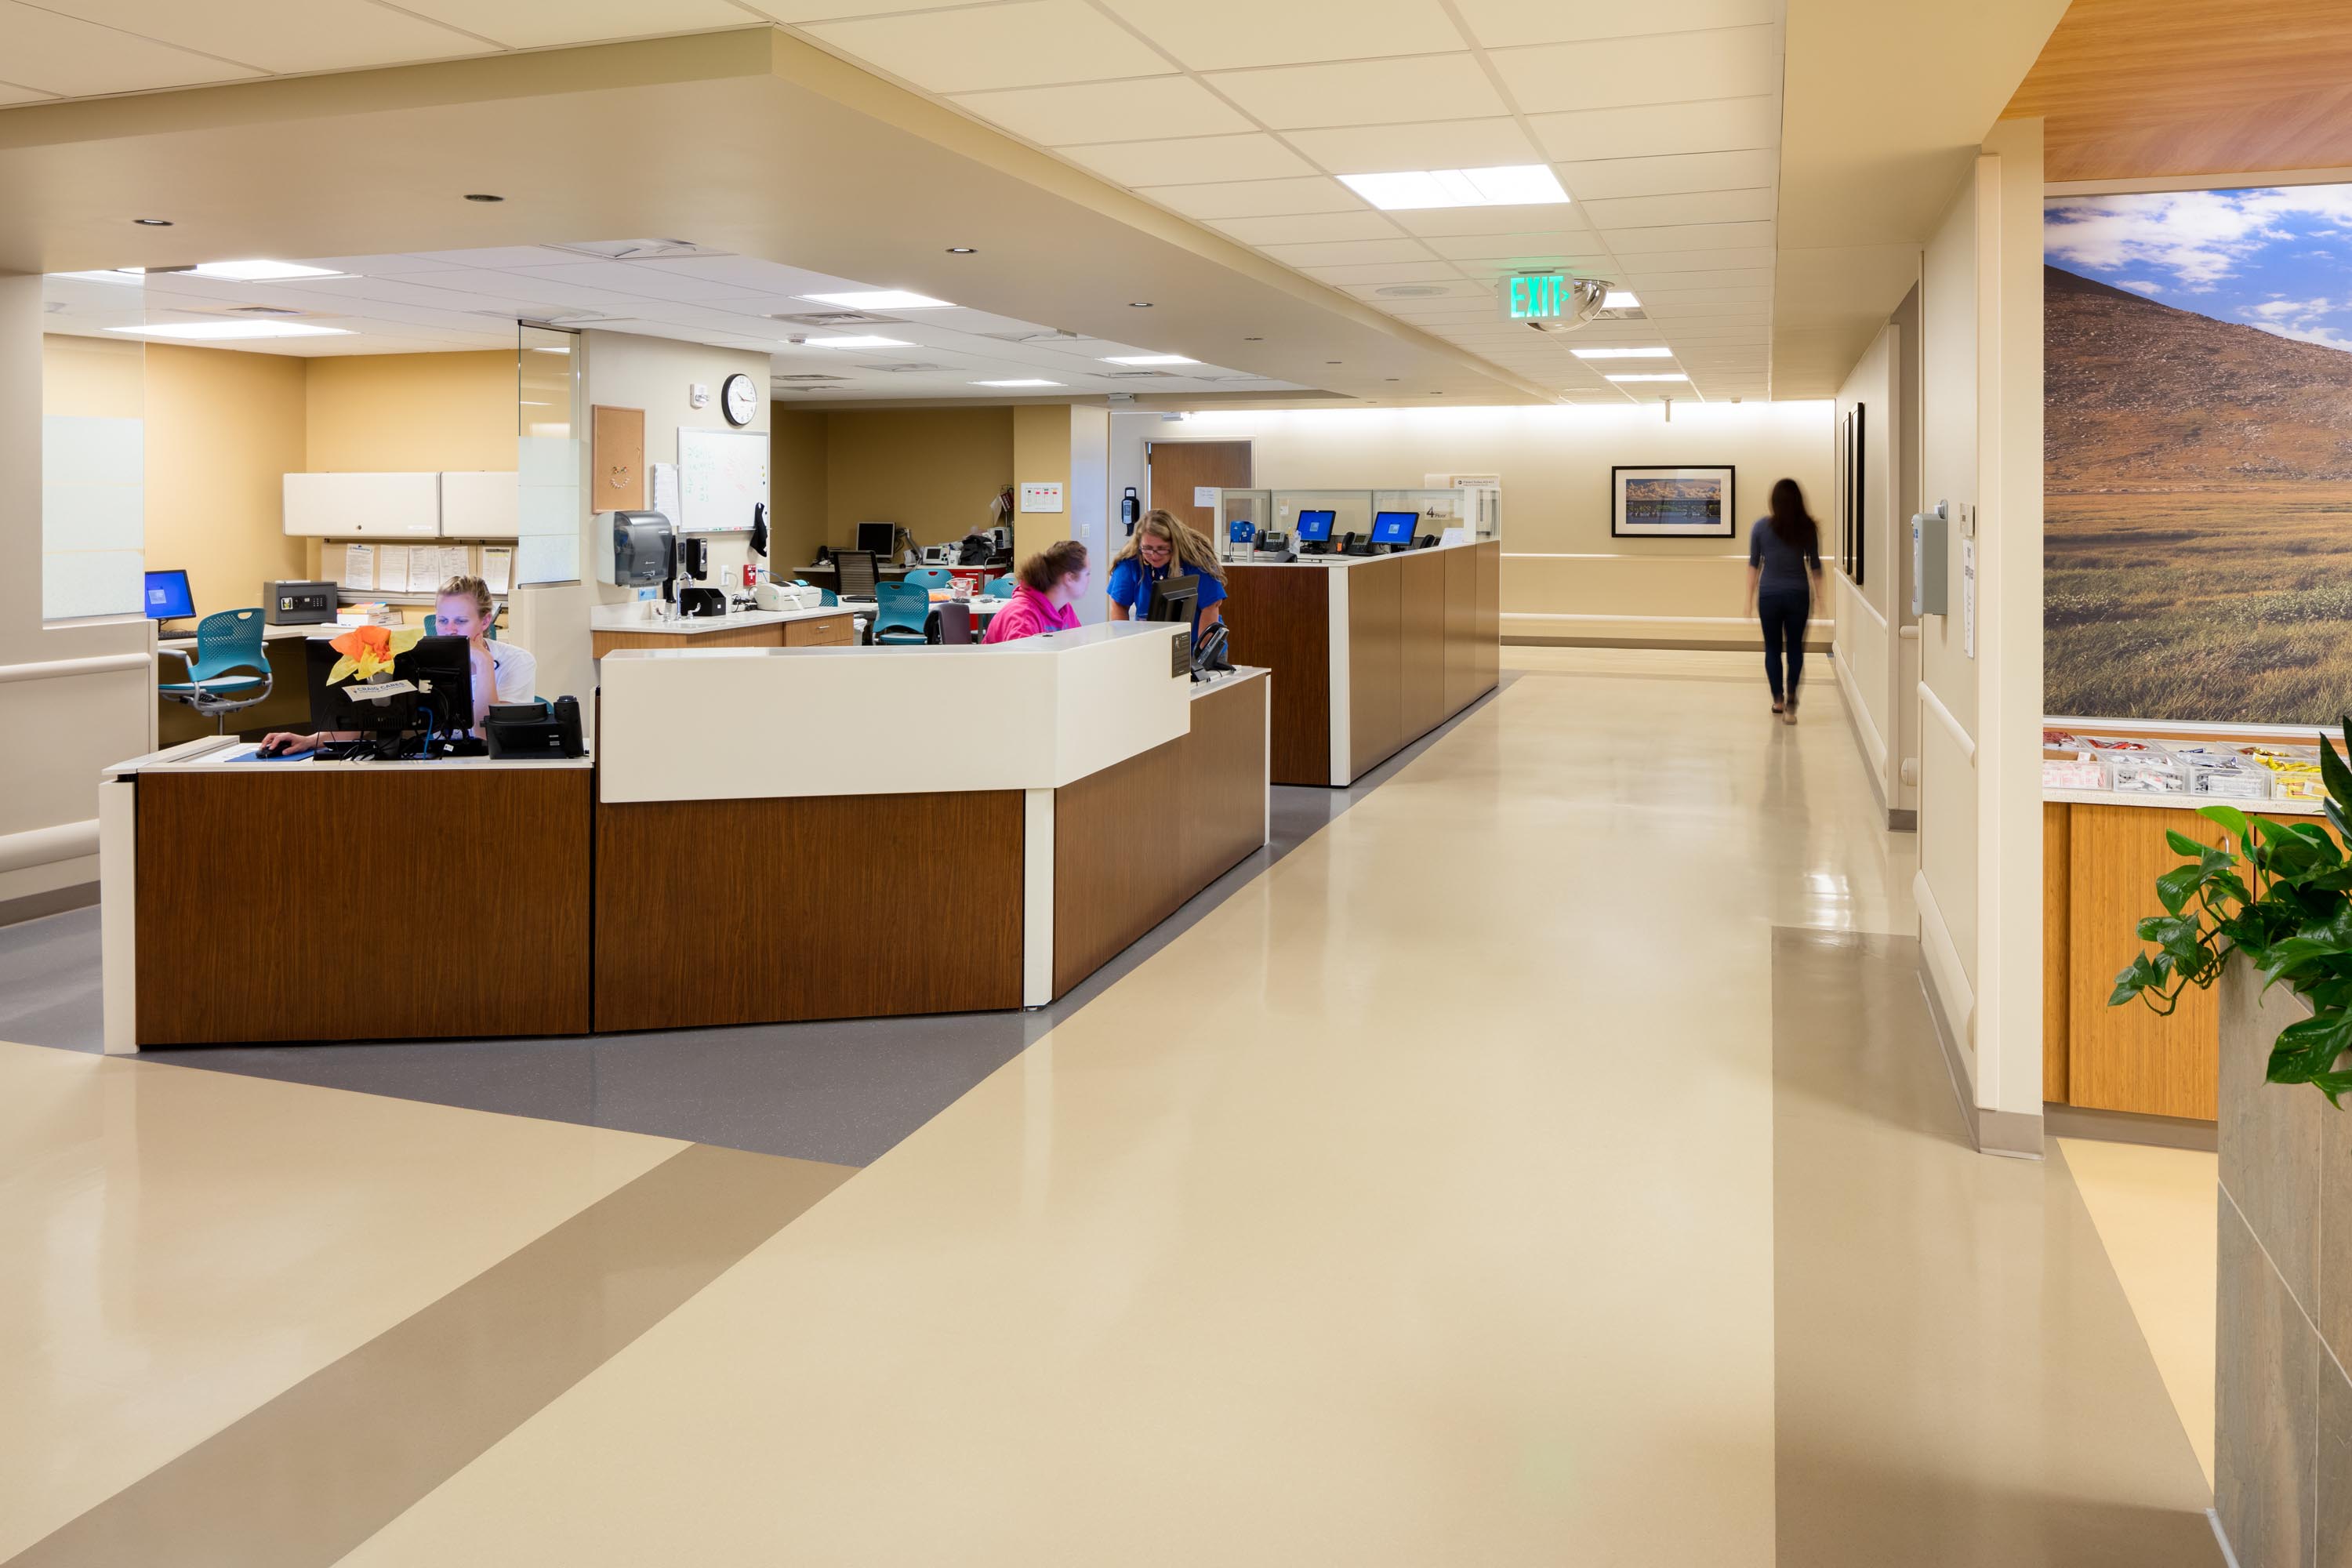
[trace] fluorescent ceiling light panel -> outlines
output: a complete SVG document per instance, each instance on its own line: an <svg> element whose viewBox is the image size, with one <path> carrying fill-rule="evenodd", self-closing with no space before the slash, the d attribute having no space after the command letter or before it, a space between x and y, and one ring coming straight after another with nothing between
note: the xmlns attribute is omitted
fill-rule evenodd
<svg viewBox="0 0 2352 1568"><path fill-rule="evenodd" d="M199 264L194 269L195 276L217 279L239 281L273 281L347 276L334 269L266 259L252 259Z"/></svg>
<svg viewBox="0 0 2352 1568"><path fill-rule="evenodd" d="M143 274L138 268L118 268L102 270L75 271L48 275L57 278L107 283L137 285L143 284Z"/></svg>
<svg viewBox="0 0 2352 1568"><path fill-rule="evenodd" d="M1572 349L1571 353L1575 357L1587 360L1652 358L1672 358L1674 352L1666 346L1651 347L1637 347Z"/></svg>
<svg viewBox="0 0 2352 1568"><path fill-rule="evenodd" d="M978 381L971 384L980 386L1003 388L1032 388L1058 386L1064 384L1051 380L1032 378Z"/></svg>
<svg viewBox="0 0 2352 1568"><path fill-rule="evenodd" d="M1610 374L1606 379L1612 383L1656 383L1686 382L1690 379L1686 374L1679 373L1665 374Z"/></svg>
<svg viewBox="0 0 2352 1568"><path fill-rule="evenodd" d="M802 295L800 299L852 310L914 310L953 307L951 303L909 292L895 290L877 290Z"/></svg>
<svg viewBox="0 0 2352 1568"><path fill-rule="evenodd" d="M1570 199L1548 165L1537 164L1461 170L1441 170L1339 175L1342 183L1377 207L1385 210L1567 204Z"/></svg>
<svg viewBox="0 0 2352 1568"><path fill-rule="evenodd" d="M810 337L800 340L803 346L836 349L866 349L888 346L913 346L909 342L882 336L862 335Z"/></svg>
<svg viewBox="0 0 2352 1568"><path fill-rule="evenodd" d="M158 337L195 341L233 341L353 334L349 330L282 321L226 321L161 323L106 328L108 331L142 337Z"/></svg>
<svg viewBox="0 0 2352 1568"><path fill-rule="evenodd" d="M1602 310L1622 310L1641 308L1640 301L1633 292L1623 290L1609 290L1604 299Z"/></svg>
<svg viewBox="0 0 2352 1568"><path fill-rule="evenodd" d="M1192 364L1201 363L1189 357L1173 354L1144 354L1137 355L1106 357L1102 362L1126 366L1146 366Z"/></svg>

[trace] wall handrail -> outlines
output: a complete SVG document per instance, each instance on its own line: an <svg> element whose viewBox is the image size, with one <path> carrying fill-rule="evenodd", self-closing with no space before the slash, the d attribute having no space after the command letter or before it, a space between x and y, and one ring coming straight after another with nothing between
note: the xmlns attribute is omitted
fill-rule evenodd
<svg viewBox="0 0 2352 1568"><path fill-rule="evenodd" d="M1966 758L1973 765L1977 746L1975 740L1926 681L1917 682L1917 692L1924 704L1935 716L1961 748Z"/></svg>
<svg viewBox="0 0 2352 1568"><path fill-rule="evenodd" d="M151 656L142 652L0 665L0 684L73 677L153 668Z"/></svg>

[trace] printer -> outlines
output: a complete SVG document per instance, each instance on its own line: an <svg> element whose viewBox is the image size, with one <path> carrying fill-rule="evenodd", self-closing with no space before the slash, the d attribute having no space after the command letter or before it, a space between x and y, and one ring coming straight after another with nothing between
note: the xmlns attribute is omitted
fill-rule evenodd
<svg viewBox="0 0 2352 1568"><path fill-rule="evenodd" d="M766 611L813 609L822 607L824 603L824 590L805 584L778 584L772 580L760 583L753 590L755 608Z"/></svg>

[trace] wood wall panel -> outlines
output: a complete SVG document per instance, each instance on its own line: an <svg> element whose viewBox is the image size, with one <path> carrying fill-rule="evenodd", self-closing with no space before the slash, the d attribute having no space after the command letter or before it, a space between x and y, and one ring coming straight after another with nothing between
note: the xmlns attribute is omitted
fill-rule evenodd
<svg viewBox="0 0 2352 1568"><path fill-rule="evenodd" d="M1443 717L1451 717L1470 704L1478 693L1475 671L1477 567L1475 550L1455 549L1434 558L1444 566L1442 585L1444 596L1442 650L1444 694Z"/></svg>
<svg viewBox="0 0 2352 1568"><path fill-rule="evenodd" d="M1402 746L1406 739L1402 718L1403 614L1402 605L1403 563L1391 559L1349 568L1349 661L1351 773L1357 778Z"/></svg>
<svg viewBox="0 0 2352 1568"><path fill-rule="evenodd" d="M2071 1092L2068 1074L2069 953L2069 831L2072 807L2066 804L2045 802L2043 815L2044 835L2042 1096L2045 1101L2066 1102Z"/></svg>
<svg viewBox="0 0 2352 1568"><path fill-rule="evenodd" d="M1456 630L1450 622L1449 559L1462 552L1408 555L1400 563L1402 600L1399 744L1437 727L1458 704L1454 700L1458 684L1451 665Z"/></svg>
<svg viewBox="0 0 2352 1568"><path fill-rule="evenodd" d="M2169 1017L2159 1017L2138 1003L2120 1008L2106 1005L2116 975L2143 947L2133 933L2138 919L2162 911L2154 890L2155 878L2181 862L2164 842L2167 828L2210 843L2220 843L2221 829L2188 810L2076 804L2071 806L2067 838L2067 1102L2079 1106L2212 1121L2217 1115L2219 1028L2217 1004L2212 992L2190 988Z"/></svg>
<svg viewBox="0 0 2352 1568"><path fill-rule="evenodd" d="M1277 784L1321 786L1330 784L1329 582L1325 568L1229 565L1223 617L1229 627L1229 654L1234 664L1267 668L1273 672L1273 780Z"/></svg>
<svg viewBox="0 0 2352 1568"><path fill-rule="evenodd" d="M1063 996L1265 842L1267 680L1254 679L1195 698L1190 733L1055 791L1053 994ZM1146 836L1139 826L1163 823L1168 830Z"/></svg>
<svg viewBox="0 0 2352 1568"><path fill-rule="evenodd" d="M597 807L595 1027L600 1031L1007 1009L1022 1005L1024 795L1016 791L601 805Z"/></svg>
<svg viewBox="0 0 2352 1568"><path fill-rule="evenodd" d="M580 768L284 769L142 773L137 780L137 1035L141 1046L576 1034L589 1029L591 771ZM423 869L431 888L348 875L340 847L360 837Z"/></svg>
<svg viewBox="0 0 2352 1568"><path fill-rule="evenodd" d="M786 646L785 631L790 623L772 623L687 635L649 633L592 631L592 657L600 658L609 652L625 648L646 648L669 651L746 647L776 647Z"/></svg>

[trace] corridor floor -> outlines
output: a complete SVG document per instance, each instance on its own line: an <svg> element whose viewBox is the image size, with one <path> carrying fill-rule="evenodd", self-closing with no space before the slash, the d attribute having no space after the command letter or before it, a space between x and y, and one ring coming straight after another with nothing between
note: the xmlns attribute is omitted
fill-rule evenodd
<svg viewBox="0 0 2352 1568"><path fill-rule="evenodd" d="M1066 1564L2093 1565L2217 1563L2205 1478L2064 1160L1987 1159L1969 1151L1916 983L1909 837L1881 832L1833 689L1818 684L1799 726L1772 720L1747 657L1511 648L1517 680L1410 763L865 1168L144 1061L0 1046L0 1562L30 1564Z"/></svg>

